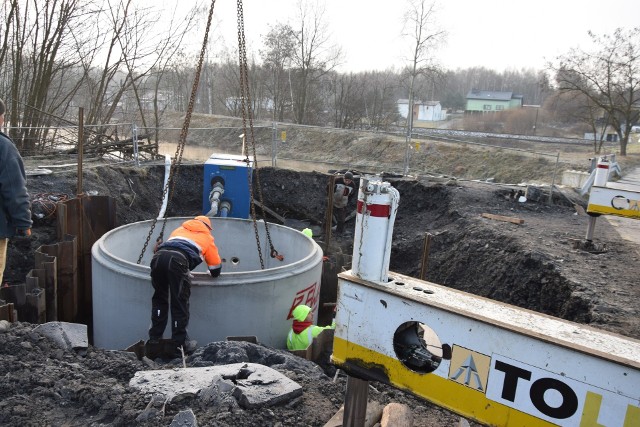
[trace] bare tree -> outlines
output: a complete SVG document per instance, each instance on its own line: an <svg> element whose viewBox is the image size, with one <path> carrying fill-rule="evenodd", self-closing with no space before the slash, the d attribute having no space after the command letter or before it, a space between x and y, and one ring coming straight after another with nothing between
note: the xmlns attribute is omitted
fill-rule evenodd
<svg viewBox="0 0 640 427"><path fill-rule="evenodd" d="M603 117L607 117L618 135L620 142L620 155L625 156L632 126L638 120L640 113L640 26L630 30L616 29L613 34L600 36L589 32L593 47L589 50L578 48L571 49L568 53L557 57L555 63L549 65L549 69L555 73L558 89L563 92L583 94L592 106L596 106L601 109Z"/></svg>
<svg viewBox="0 0 640 427"><path fill-rule="evenodd" d="M269 78L266 84L266 89L271 99L273 111L273 120L283 121L286 106L291 106L291 102L287 102L288 86L288 71L293 57L296 44L295 34L290 25L279 23L271 27L264 40L265 49L260 52L263 58L263 64L269 74Z"/></svg>
<svg viewBox="0 0 640 427"><path fill-rule="evenodd" d="M606 131L610 123L608 117L602 118L602 109L591 101L587 96L582 93L576 92L565 92L557 91L548 97L543 107L543 111L554 116L554 120L565 125L579 125L579 130L588 130L592 135L593 149L595 154L600 153L604 144L606 135Z"/></svg>
<svg viewBox="0 0 640 427"><path fill-rule="evenodd" d="M332 90L334 97L333 108L334 112L334 116L333 120L334 126L341 128L355 128L360 126L365 113L364 79L360 76L354 73L346 74L332 73Z"/></svg>
<svg viewBox="0 0 640 427"><path fill-rule="evenodd" d="M384 72L370 72L343 74L337 73L330 73L331 79L331 89L333 100L332 104L333 112L333 126L344 128L373 128L377 130L385 128L397 119L397 107L394 97L397 84L397 75L389 71Z"/></svg>
<svg viewBox="0 0 640 427"><path fill-rule="evenodd" d="M367 92L365 101L366 105L366 115L370 126L376 130L380 130L387 129L389 125L397 121L398 115L395 93L399 85L394 73L391 69L384 71L378 71L365 74L365 85Z"/></svg>
<svg viewBox="0 0 640 427"><path fill-rule="evenodd" d="M293 92L294 96L294 122L299 123L309 123L308 111L310 100L315 96L311 93L314 85L318 83L322 77L337 66L341 56L341 50L336 46L331 44L327 20L326 22L324 4L316 0L298 0L298 27L294 28L297 44L293 60L295 68Z"/></svg>
<svg viewBox="0 0 640 427"><path fill-rule="evenodd" d="M10 121L13 125L20 124L21 128L11 127L12 136L22 151L33 152L41 136L48 131L43 126L49 122L51 114L55 114L55 103L50 100L51 90L65 80L58 77L75 67L77 61L67 29L81 18L85 8L76 0L54 0L46 2L30 1L12 1L2 9L4 22L6 27L1 56L6 59L0 65L3 69L2 73L9 83L8 91L10 108Z"/></svg>
<svg viewBox="0 0 640 427"><path fill-rule="evenodd" d="M178 24L160 19L160 9L141 8L132 0L12 0L0 6L0 20L3 24L3 38L0 42L0 71L2 92L10 104L12 135L23 151L32 152L46 137L49 127L60 122L67 124L76 120L72 106L86 106L85 121L87 125L108 123L122 104L135 105L144 122L143 94L139 89L144 88L153 71L157 73L175 52L191 23L190 15ZM153 31L162 24L163 32Z"/></svg>
<svg viewBox="0 0 640 427"><path fill-rule="evenodd" d="M412 42L409 70L410 81L409 90L409 105L406 130L406 146L403 170L405 175L408 173L409 167L411 138L413 122L414 94L416 79L419 75L434 75L440 72L434 57L435 50L443 42L447 32L438 28L436 20L436 3L429 3L425 0L408 0L408 6L404 16L404 26L403 35Z"/></svg>

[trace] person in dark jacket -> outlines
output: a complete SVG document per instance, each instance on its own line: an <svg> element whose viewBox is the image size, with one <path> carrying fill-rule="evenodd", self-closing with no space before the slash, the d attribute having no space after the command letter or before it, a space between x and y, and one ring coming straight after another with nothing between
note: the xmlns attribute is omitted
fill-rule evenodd
<svg viewBox="0 0 640 427"><path fill-rule="evenodd" d="M337 222L336 229L336 234L342 234L344 231L344 227L348 202L356 194L355 184L353 180L353 174L348 170L343 177L339 177L335 179L333 193L333 203L334 213Z"/></svg>
<svg viewBox="0 0 640 427"><path fill-rule="evenodd" d="M22 159L13 141L4 133L0 131L0 285L2 284L6 262L8 239L17 236L30 236L32 224L30 206L30 200L26 185L26 176ZM0 130L4 125L6 109L4 102L0 99Z"/></svg>
<svg viewBox="0 0 640 427"><path fill-rule="evenodd" d="M152 297L152 324L149 330L149 344L154 345L162 338L168 319L169 306L170 307L172 324L172 340L176 345L177 351L181 346L186 354L191 354L195 349L198 343L188 337L187 328L189 321L189 301L191 290L191 276L190 271L195 268L204 260L207 264L210 275L215 278L221 274L221 260L211 232L212 228L210 220L207 216L198 216L185 222L172 232L168 240L157 247L151 262L151 276L154 293Z"/></svg>

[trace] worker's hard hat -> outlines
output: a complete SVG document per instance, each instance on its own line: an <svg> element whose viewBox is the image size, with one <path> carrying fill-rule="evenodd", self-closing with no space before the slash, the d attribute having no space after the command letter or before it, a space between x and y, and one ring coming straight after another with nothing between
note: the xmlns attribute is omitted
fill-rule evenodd
<svg viewBox="0 0 640 427"><path fill-rule="evenodd" d="M212 230L212 226L209 217L202 215L198 216L197 215L194 219L199 221L206 225L209 230Z"/></svg>
<svg viewBox="0 0 640 427"><path fill-rule="evenodd" d="M299 305L293 310L292 314L295 320L302 322L306 319L311 309L309 306L305 305Z"/></svg>
<svg viewBox="0 0 640 427"><path fill-rule="evenodd" d="M353 176L352 172L348 171L344 174L344 178L346 179L353 180Z"/></svg>
<svg viewBox="0 0 640 427"><path fill-rule="evenodd" d="M306 236L311 238L313 237L313 233L311 229L310 228L306 228L302 230L302 233Z"/></svg>

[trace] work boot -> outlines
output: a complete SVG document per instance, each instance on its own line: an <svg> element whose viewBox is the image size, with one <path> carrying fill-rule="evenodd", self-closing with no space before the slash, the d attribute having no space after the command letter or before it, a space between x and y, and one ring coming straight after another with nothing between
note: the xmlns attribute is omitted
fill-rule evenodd
<svg viewBox="0 0 640 427"><path fill-rule="evenodd" d="M153 360L162 355L163 351L163 346L159 340L155 340L149 339L145 344L144 348L145 356L150 359Z"/></svg>
<svg viewBox="0 0 640 427"><path fill-rule="evenodd" d="M185 354L186 355L190 355L196 350L197 346L197 341L195 340L191 340L187 338L184 343L183 346L183 350Z"/></svg>

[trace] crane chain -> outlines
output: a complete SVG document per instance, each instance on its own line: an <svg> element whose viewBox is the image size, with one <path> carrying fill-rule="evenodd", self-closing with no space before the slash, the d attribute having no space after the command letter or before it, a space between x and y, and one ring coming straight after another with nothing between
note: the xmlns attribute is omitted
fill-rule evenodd
<svg viewBox="0 0 640 427"><path fill-rule="evenodd" d="M178 144L170 167L168 180L163 189L162 200L169 195L161 230L156 241L159 244L163 238L167 220L166 213L171 205L173 195L175 191L175 177L180 167L190 123L199 84L200 76L208 42L208 38L212 20L215 3L216 0L211 0L211 4L210 8L204 37L189 101ZM145 253L158 220L157 216L153 221L139 257L136 264L140 264Z"/></svg>
<svg viewBox="0 0 640 427"><path fill-rule="evenodd" d="M261 188L258 163L255 144L253 121L253 117L249 87L245 37L242 0L237 0L238 45L241 99L244 138L247 140L247 114L249 123L249 140L251 147L254 161L256 178L256 185L258 189L258 196L260 201L267 239L270 250L270 256L281 261L285 258L279 255L272 242L264 209L263 197ZM262 254L259 234L257 224L253 187L249 168L247 168L247 175L250 197L250 207L257 247L261 268L265 268ZM250 161L248 150L245 153L245 161L248 165Z"/></svg>

